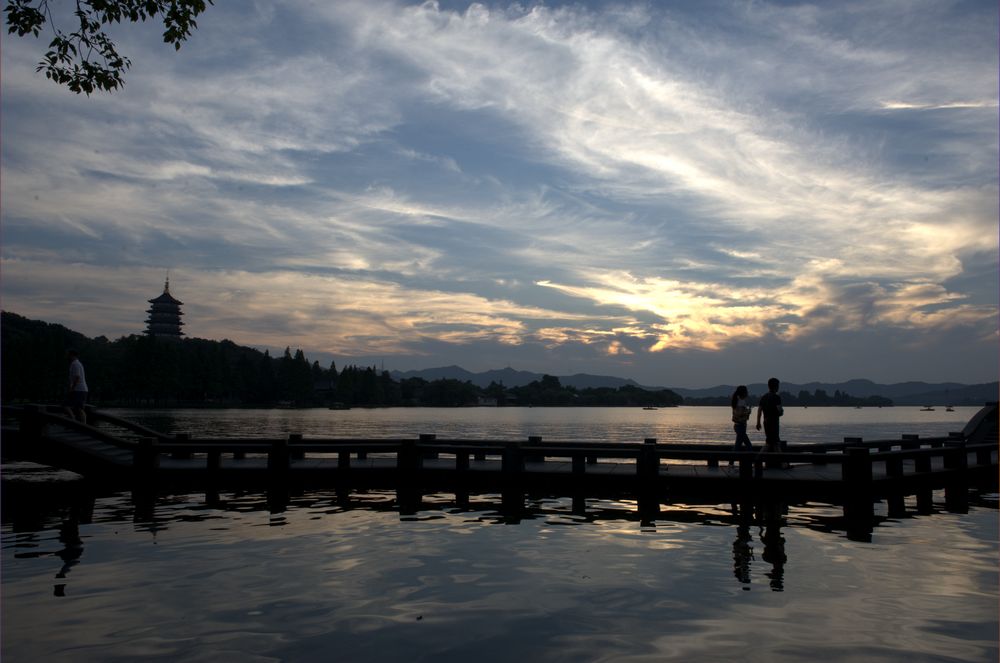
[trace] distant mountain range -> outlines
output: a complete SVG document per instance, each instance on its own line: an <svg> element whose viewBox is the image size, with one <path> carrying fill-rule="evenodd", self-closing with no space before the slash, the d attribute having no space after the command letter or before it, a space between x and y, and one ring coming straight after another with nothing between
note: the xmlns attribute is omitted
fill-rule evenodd
<svg viewBox="0 0 1000 663"><path fill-rule="evenodd" d="M502 369L474 373L455 365L451 366L409 371L391 371L390 376L396 380L418 377L429 381L440 379L454 379L471 382L480 387L487 387L492 381L507 387L519 387L541 379L544 374L516 370L509 367ZM605 387L618 388L624 386L642 386L633 380L615 377L584 374L576 374L569 376L558 376L561 384L579 389ZM643 387L650 389L659 389L662 387Z"/></svg>
<svg viewBox="0 0 1000 663"><path fill-rule="evenodd" d="M781 390L797 395L801 391L812 393L821 389L831 395L838 391L857 397L883 396L900 405L978 405L997 400L1000 393L1000 382L970 385L952 382L934 383L914 381L882 385L866 379L853 379L840 383L811 382L802 384L782 383ZM544 374L507 368L474 373L455 365L414 371L390 371L394 380L418 377L426 380L451 379L470 382L484 388L494 381L509 387L522 386L542 378ZM632 379L579 373L567 376L557 376L561 384L579 389L605 387L617 388L628 385L654 389L665 388L640 385ZM686 398L730 396L737 385L718 385L710 388L694 389L666 387ZM750 394L761 395L767 391L766 383L747 384Z"/></svg>

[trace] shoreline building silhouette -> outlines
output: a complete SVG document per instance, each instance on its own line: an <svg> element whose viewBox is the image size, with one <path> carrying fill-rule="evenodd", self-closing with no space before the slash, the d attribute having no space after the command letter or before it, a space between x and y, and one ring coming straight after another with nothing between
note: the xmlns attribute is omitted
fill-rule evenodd
<svg viewBox="0 0 1000 663"><path fill-rule="evenodd" d="M178 338L184 335L180 328L184 324L180 318L183 314L180 309L183 303L172 296L169 291L169 276L165 282L163 294L148 301L152 306L146 311L149 315L146 321L147 327L145 334L155 337Z"/></svg>

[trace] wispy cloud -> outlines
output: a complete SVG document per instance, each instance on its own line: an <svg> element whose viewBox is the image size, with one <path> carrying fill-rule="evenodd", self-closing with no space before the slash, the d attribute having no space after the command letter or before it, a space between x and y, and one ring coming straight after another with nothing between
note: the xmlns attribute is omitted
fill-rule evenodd
<svg viewBox="0 0 1000 663"><path fill-rule="evenodd" d="M638 356L649 360L648 370L680 352L734 353L747 344L811 344L864 331L928 342L965 333L971 340L967 366L983 365L983 340L997 327L988 284L964 278L969 261L998 253L996 6L926 2L908 13L883 2L814 6L720 1L706 4L464 5L457 11L434 3L348 2L311 6L291 0L258 6L213 7L178 55L158 52L156 31L145 25L123 42L135 63L124 91L111 97L77 98L34 76L29 42L6 40L3 56L4 306L46 318L56 315L94 334L136 329L133 301L154 295L164 268L174 269L190 303L190 330L262 345L296 344L324 353L410 357L495 343L512 363L565 349L636 370ZM71 305L74 272L102 285L106 304Z"/></svg>

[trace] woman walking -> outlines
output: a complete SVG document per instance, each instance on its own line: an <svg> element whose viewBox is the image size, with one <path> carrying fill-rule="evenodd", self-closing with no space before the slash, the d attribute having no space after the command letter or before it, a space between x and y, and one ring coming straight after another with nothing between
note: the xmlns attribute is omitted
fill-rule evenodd
<svg viewBox="0 0 1000 663"><path fill-rule="evenodd" d="M754 449L747 433L747 426L751 412L751 408L747 405L748 389L744 384L737 387L731 399L732 419L736 436L734 451L738 452L744 450L753 451ZM734 464L731 460L729 464Z"/></svg>

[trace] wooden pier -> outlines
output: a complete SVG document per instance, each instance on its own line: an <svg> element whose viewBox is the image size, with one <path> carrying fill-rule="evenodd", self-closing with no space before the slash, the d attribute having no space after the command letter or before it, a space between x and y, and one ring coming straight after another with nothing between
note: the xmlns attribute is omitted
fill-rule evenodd
<svg viewBox="0 0 1000 663"><path fill-rule="evenodd" d="M795 445L782 453L736 452L720 445L659 444L654 438L635 443L553 442L534 437L526 440L444 440L428 434L406 439L307 439L300 435L263 439L196 438L185 435L170 436L90 408L87 425L66 418L59 409L44 406L4 407L4 420L18 427L7 428L2 451L7 458L29 460L80 473L86 478L136 487L335 487L339 489L396 489L401 501L418 503L422 494L453 491L458 499L471 493L499 493L508 507L515 509L527 494L636 499L640 509L655 510L660 501L705 498L734 503L752 499L804 499L839 502L866 514L874 501L887 500L890 515L903 509L906 496L916 496L918 509L929 509L933 490L944 490L949 508L962 509L970 485L996 482L998 471L998 411L995 403L983 407L960 432L932 439L907 434L896 440L863 440L857 437L824 444Z"/></svg>

